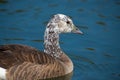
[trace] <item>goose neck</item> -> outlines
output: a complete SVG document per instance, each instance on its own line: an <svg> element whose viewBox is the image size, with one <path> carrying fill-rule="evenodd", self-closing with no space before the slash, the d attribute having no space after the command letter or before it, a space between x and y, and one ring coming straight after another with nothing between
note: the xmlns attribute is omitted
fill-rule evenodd
<svg viewBox="0 0 120 80"><path fill-rule="evenodd" d="M63 52L62 51L59 44L59 32L55 31L53 30L55 29L50 28L46 28L45 34L44 37L44 48L45 46L44 52L51 55L52 56L58 58L56 57L60 57Z"/></svg>

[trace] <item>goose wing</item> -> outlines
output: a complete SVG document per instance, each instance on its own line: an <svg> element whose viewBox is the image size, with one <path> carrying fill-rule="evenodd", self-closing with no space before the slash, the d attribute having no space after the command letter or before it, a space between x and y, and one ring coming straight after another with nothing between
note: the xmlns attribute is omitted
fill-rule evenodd
<svg viewBox="0 0 120 80"><path fill-rule="evenodd" d="M16 44L12 44L8 45L0 45L0 67L7 68L5 69L9 68L14 65L23 63L24 62L29 62L41 64L49 63L54 61L52 57L50 55L46 54L45 53L34 48L29 46Z"/></svg>
<svg viewBox="0 0 120 80"><path fill-rule="evenodd" d="M66 69L63 63L47 54L36 49L35 48L23 45L19 45L13 44L15 45L1 45L0 48L0 67L6 68L7 70L7 75L6 73L7 80L15 80L19 79L20 80L35 80L48 78L61 76L66 74Z"/></svg>
<svg viewBox="0 0 120 80"><path fill-rule="evenodd" d="M22 80L37 80L41 79L39 80L43 79L56 77L65 75L65 70L61 63L59 63L55 61L54 63L44 64L39 65L34 63L28 62L24 62L21 64L10 67L7 71L6 77L7 75L7 80L19 80L17 79Z"/></svg>

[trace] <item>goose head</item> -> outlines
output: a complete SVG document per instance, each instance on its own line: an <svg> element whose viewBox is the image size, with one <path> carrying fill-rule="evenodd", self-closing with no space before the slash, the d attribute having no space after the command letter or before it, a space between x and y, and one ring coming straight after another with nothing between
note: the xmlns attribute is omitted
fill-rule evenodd
<svg viewBox="0 0 120 80"><path fill-rule="evenodd" d="M58 14L54 15L52 19L51 19L47 25L47 29L48 27L50 32L51 32L55 31L53 32L64 33L70 33L70 32L74 33L83 34L82 31L78 30L80 29L76 27L73 23L73 22L70 17L63 14Z"/></svg>

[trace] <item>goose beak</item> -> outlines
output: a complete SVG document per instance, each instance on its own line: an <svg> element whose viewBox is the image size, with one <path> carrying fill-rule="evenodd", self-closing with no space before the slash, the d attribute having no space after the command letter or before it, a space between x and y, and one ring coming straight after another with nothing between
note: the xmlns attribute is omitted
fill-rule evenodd
<svg viewBox="0 0 120 80"><path fill-rule="evenodd" d="M78 27L74 26L73 25L73 29L72 32L75 33L79 34L83 34L84 33L80 30L79 29Z"/></svg>

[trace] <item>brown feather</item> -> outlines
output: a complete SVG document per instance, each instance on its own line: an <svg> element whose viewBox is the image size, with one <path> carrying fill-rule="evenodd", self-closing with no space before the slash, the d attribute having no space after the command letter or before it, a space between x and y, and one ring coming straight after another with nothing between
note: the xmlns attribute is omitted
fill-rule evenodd
<svg viewBox="0 0 120 80"><path fill-rule="evenodd" d="M34 48L23 45L21 45L15 44L17 45L13 44L15 45L4 45L0 46L0 66L4 68L8 68L19 63L23 63L25 61L36 63L43 64L44 63L51 62L48 60L42 58L44 58L48 57L46 58L51 58L53 57L49 56L43 52L40 51Z"/></svg>
<svg viewBox="0 0 120 80"><path fill-rule="evenodd" d="M56 14L49 22L47 25L45 32L44 39L44 48L45 46L44 52L38 50L32 47L28 46L15 44L5 45L1 45L0 48L0 67L7 69L7 73L6 76L7 80L34 80L50 78L55 77L62 76L72 72L73 70L73 64L71 60L69 58L61 49L59 45L59 34L62 33L66 33L71 32L76 28L73 23L71 19L65 15L61 14ZM68 21L70 21L69 23L65 23Z"/></svg>
<svg viewBox="0 0 120 80"><path fill-rule="evenodd" d="M4 45L0 46L0 67L6 68L7 70L7 80L35 80L48 78L62 76L68 73L66 70L67 70L64 63L60 60L56 59L49 55L34 48L23 45L13 44L15 45L10 44L12 45ZM62 59L67 63L69 60L65 59L67 60ZM64 56L63 58L68 58Z"/></svg>

